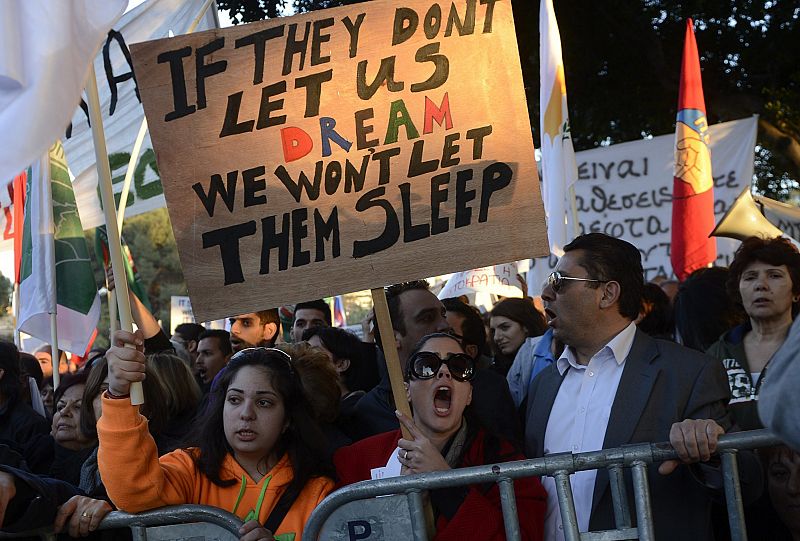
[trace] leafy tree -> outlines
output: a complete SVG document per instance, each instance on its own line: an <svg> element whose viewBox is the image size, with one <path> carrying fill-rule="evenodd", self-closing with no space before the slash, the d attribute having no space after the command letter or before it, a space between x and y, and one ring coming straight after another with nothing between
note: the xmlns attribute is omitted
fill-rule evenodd
<svg viewBox="0 0 800 541"><path fill-rule="evenodd" d="M178 253L167 210L163 208L126 219L123 228L123 235L130 248L135 264L147 291L154 315L162 324L162 328L168 328L172 295L187 295L187 289L178 257ZM106 295L103 300L98 336L96 344L102 347L108 347L109 312ZM98 264L95 268L95 276L98 284L105 284L105 276ZM85 232L92 251L94 250L94 229Z"/></svg>
<svg viewBox="0 0 800 541"><path fill-rule="evenodd" d="M658 0L608 0L600 2L554 2L561 33L572 128L576 151L674 131L685 23L688 17L695 19L709 123L714 123L759 115L755 169L757 190L777 199L786 199L800 187L800 101L800 13L797 3L785 0L692 0L685 2ZM511 0L531 121L538 147L538 2L530 0ZM236 24L281 15L286 10L307 11L352 3L336 0L218 0L219 9L228 11Z"/></svg>

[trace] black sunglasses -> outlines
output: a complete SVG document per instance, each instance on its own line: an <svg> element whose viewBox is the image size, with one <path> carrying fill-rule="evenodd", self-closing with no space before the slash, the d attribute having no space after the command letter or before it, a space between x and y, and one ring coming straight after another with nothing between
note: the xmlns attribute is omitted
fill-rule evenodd
<svg viewBox="0 0 800 541"><path fill-rule="evenodd" d="M608 282L608 280L603 280L583 278L570 277L562 275L560 271L554 271L546 278L546 285L552 288L555 293L559 293L566 281L578 281L600 283Z"/></svg>
<svg viewBox="0 0 800 541"><path fill-rule="evenodd" d="M451 375L455 380L460 382L469 381L473 379L475 371L475 363L471 356L464 353L451 353L443 360L437 353L426 351L421 351L413 355L409 361L408 366L408 371L409 375L422 380L434 378L441 368L442 364L446 364Z"/></svg>

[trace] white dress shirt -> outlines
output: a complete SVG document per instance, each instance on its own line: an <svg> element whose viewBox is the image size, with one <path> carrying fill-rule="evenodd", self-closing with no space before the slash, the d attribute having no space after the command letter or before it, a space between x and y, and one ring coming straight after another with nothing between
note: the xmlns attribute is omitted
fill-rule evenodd
<svg viewBox="0 0 800 541"><path fill-rule="evenodd" d="M568 346L556 363L557 369L564 378L554 402L547 424L544 441L544 454L567 452L578 453L602 449L611 411L626 359L632 346L636 330L635 324L631 323L591 358L587 366L578 364L573 350ZM596 473L596 469L576 473L570 476L578 523L580 532L588 531ZM545 541L561 541L565 539L554 479L548 476L541 479L548 495L545 529Z"/></svg>

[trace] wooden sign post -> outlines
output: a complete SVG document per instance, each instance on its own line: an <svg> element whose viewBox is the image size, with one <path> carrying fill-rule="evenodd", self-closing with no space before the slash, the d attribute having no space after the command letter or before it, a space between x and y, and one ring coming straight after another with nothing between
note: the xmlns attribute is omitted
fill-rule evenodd
<svg viewBox="0 0 800 541"><path fill-rule="evenodd" d="M384 287L371 289L376 321L380 331L381 346L384 354L392 392L396 408L409 419L412 417L404 386L404 378L400 366L400 362L386 295ZM401 422L400 426L404 438L412 440L414 439L406 427Z"/></svg>

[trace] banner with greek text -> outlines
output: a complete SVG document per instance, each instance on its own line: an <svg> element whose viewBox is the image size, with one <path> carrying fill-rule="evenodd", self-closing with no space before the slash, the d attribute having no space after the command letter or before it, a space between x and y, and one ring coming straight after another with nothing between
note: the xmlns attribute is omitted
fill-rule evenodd
<svg viewBox="0 0 800 541"><path fill-rule="evenodd" d="M623 143L576 153L579 177L575 187L581 233L599 231L631 242L641 251L646 281L660 275L674 277L670 261L672 197L675 135L669 134L645 140ZM745 186L749 186L752 180L754 151L757 129L757 118L753 117L709 126L712 169L714 173L715 217L718 222ZM532 274L528 277L529 293L536 295L540 293L543 280L556 264L557 257L551 257L533 261ZM717 265L727 266L739 242L731 239L717 238Z"/></svg>

